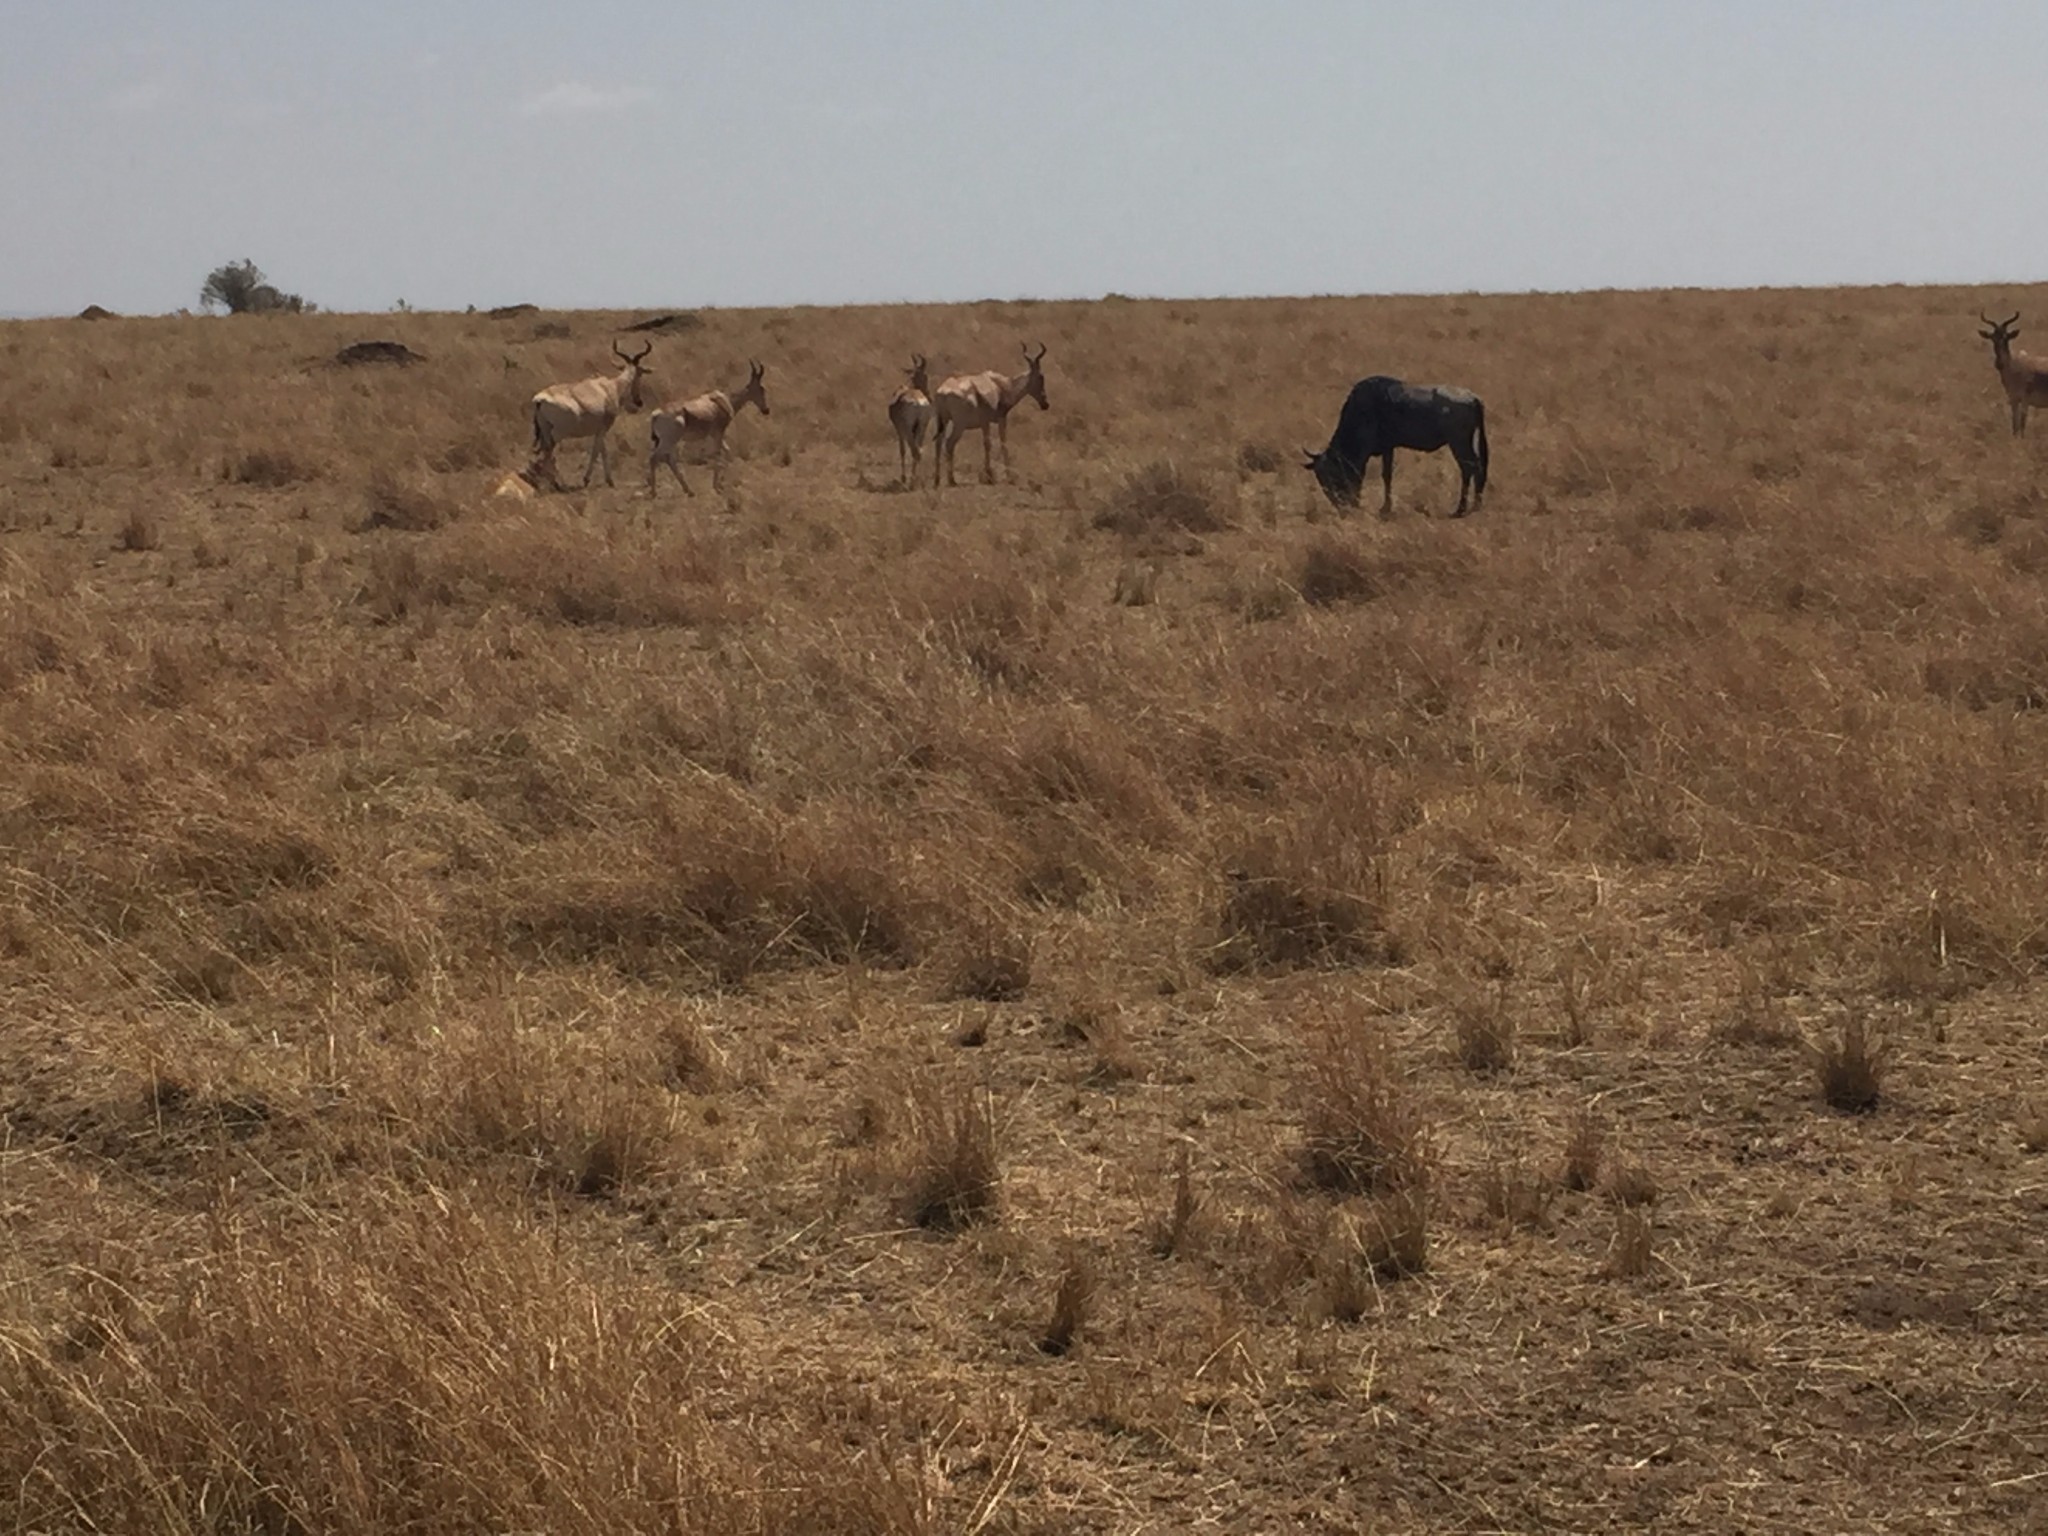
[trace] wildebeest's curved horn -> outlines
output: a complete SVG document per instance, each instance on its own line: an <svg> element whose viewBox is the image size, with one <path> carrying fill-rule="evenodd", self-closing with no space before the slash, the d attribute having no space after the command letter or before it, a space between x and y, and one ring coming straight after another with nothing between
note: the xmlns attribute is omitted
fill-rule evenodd
<svg viewBox="0 0 2048 1536"><path fill-rule="evenodd" d="M1303 467L1313 469L1319 460L1321 455L1303 446L1301 450L1303 457Z"/></svg>

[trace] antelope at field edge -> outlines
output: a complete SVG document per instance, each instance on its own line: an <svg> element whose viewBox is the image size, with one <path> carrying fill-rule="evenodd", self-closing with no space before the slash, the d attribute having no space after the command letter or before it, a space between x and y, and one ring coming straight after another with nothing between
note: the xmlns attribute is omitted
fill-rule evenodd
<svg viewBox="0 0 2048 1536"><path fill-rule="evenodd" d="M1453 518L1466 515L1469 503L1477 511L1486 489L1489 458L1482 401L1468 390L1446 386L1412 386L1387 376L1371 376L1354 385L1345 402L1336 428L1323 453L1304 451L1305 463L1333 506L1356 507L1366 468L1372 457L1382 457L1383 496L1382 517L1392 516L1391 484L1396 447L1429 453L1448 445L1461 471L1461 492Z"/></svg>
<svg viewBox="0 0 2048 1536"><path fill-rule="evenodd" d="M1042 344L1035 357L1027 345L1022 348L1028 371L1007 377L993 371L948 377L931 395L936 420L934 488L939 488L942 473L947 484L957 484L953 471L958 441L965 431L979 428L983 437L985 483L996 483L989 434L992 425L1001 441L1004 469L1011 467L1007 446L1007 415L1027 397L1035 400L1042 411L1049 408L1042 368L1046 350Z"/></svg>
<svg viewBox="0 0 2048 1536"><path fill-rule="evenodd" d="M935 414L930 395L927 359L921 354L913 354L913 365L908 371L909 383L894 394L888 409L888 415L897 437L899 449L899 478L906 488L914 483L921 460L922 446Z"/></svg>
<svg viewBox="0 0 2048 1536"><path fill-rule="evenodd" d="M694 495L678 468L677 453L685 444L708 449L713 466L713 489L717 490L728 455L725 432L740 410L752 402L764 417L770 413L764 385L765 365L751 360L748 382L736 391L715 391L658 408L651 419L651 445L648 466L648 494L655 493L657 466L665 463L686 494Z"/></svg>
<svg viewBox="0 0 2048 1536"><path fill-rule="evenodd" d="M2012 432L2016 437L2023 434L2029 406L2048 408L2048 362L2023 352L2015 352L2010 344L2019 336L2017 312L2007 320L1995 321L1979 312L1985 328L1979 335L1992 343L1995 366L2010 403Z"/></svg>
<svg viewBox="0 0 2048 1536"><path fill-rule="evenodd" d="M614 341L612 351L625 367L616 375L602 375L542 389L532 397L531 408L534 430L535 470L543 469L554 480L554 449L560 440L588 436L594 440L581 484L587 487L594 467L603 459L607 487L613 483L605 439L620 412L637 413L643 406L643 380L652 372L643 365L653 345L647 342L637 354L625 354Z"/></svg>

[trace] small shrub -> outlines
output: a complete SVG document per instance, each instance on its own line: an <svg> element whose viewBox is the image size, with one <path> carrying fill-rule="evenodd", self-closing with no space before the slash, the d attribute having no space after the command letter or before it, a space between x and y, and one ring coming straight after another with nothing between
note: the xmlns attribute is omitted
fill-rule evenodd
<svg viewBox="0 0 2048 1536"><path fill-rule="evenodd" d="M364 516L354 527L357 532L385 529L412 532L430 531L444 525L454 514L452 506L442 498L418 486L404 483L387 470L378 470L366 486Z"/></svg>
<svg viewBox="0 0 2048 1536"><path fill-rule="evenodd" d="M1867 1027L1862 1017L1852 1015L1844 1020L1837 1035L1812 1048L1812 1057L1823 1100L1833 1109L1846 1113L1866 1113L1878 1108L1891 1054L1890 1044Z"/></svg>
<svg viewBox="0 0 2048 1536"><path fill-rule="evenodd" d="M1372 556L1359 541L1325 534L1312 541L1304 552L1299 576L1294 585L1306 602L1318 606L1361 601L1382 595L1385 589Z"/></svg>
<svg viewBox="0 0 2048 1536"><path fill-rule="evenodd" d="M376 548L371 553L365 578L354 599L377 624L390 624L423 609L453 602L453 592L444 580L429 571L415 548L404 546L393 548Z"/></svg>
<svg viewBox="0 0 2048 1536"><path fill-rule="evenodd" d="M266 448L247 451L227 464L223 477L228 483L274 489L317 480L320 476L317 468L287 448Z"/></svg>
<svg viewBox="0 0 2048 1536"><path fill-rule="evenodd" d="M993 1106L987 1095L966 1084L952 1088L933 1078L913 1084L908 1105L911 1143L904 1178L903 1204L906 1217L919 1227L948 1233L997 1218L1000 1176L994 1137Z"/></svg>
<svg viewBox="0 0 2048 1536"><path fill-rule="evenodd" d="M1605 1155L1607 1136L1605 1124L1590 1106L1579 1110L1572 1116L1564 1150L1560 1181L1566 1190L1583 1193L1596 1187Z"/></svg>
<svg viewBox="0 0 2048 1536"><path fill-rule="evenodd" d="M933 640L958 655L985 683L1020 690L1031 688L1040 675L1039 657L1050 627L1051 612L1019 570L993 572L973 568L935 571L929 595L919 604Z"/></svg>
<svg viewBox="0 0 2048 1536"><path fill-rule="evenodd" d="M1144 607L1156 604L1160 567L1158 560L1139 561L1133 560L1124 563L1117 576L1112 593L1112 602L1117 606Z"/></svg>
<svg viewBox="0 0 2048 1536"><path fill-rule="evenodd" d="M1122 1008L1114 1003L1075 1015L1068 1023L1093 1050L1095 1059L1086 1079L1096 1086L1110 1086L1143 1076L1143 1068L1128 1033Z"/></svg>
<svg viewBox="0 0 2048 1536"><path fill-rule="evenodd" d="M1429 1189L1416 1185L1370 1200L1350 1202L1336 1210L1315 1258L1315 1277L1324 1309L1335 1322L1356 1323L1371 1312L1380 1284L1419 1275L1428 1269L1431 1202Z"/></svg>
<svg viewBox="0 0 2048 1536"><path fill-rule="evenodd" d="M1653 1223L1647 1208L1634 1205L1623 1205L1617 1209L1615 1232L1608 1249L1606 1272L1613 1277L1636 1278L1648 1272L1653 1258Z"/></svg>
<svg viewBox="0 0 2048 1536"><path fill-rule="evenodd" d="M1646 1207L1654 1204L1658 1198L1659 1190L1655 1176L1647 1166L1639 1162L1618 1163L1610 1172L1607 1189L1608 1195L1616 1204L1626 1207Z"/></svg>
<svg viewBox="0 0 2048 1536"><path fill-rule="evenodd" d="M1229 520L1213 488L1198 477L1189 474L1171 462L1160 459L1128 475L1096 511L1094 527L1133 538L1166 533L1211 533L1228 528Z"/></svg>
<svg viewBox="0 0 2048 1536"><path fill-rule="evenodd" d="M1045 1354L1061 1357L1070 1351L1086 1321L1096 1286L1095 1273L1085 1254L1076 1251L1069 1256L1064 1266L1056 1289L1051 1317L1039 1340L1038 1347Z"/></svg>
<svg viewBox="0 0 2048 1536"><path fill-rule="evenodd" d="M1557 1182L1532 1171L1517 1159L1507 1163L1490 1163L1481 1175L1480 1188L1482 1207L1489 1218L1511 1230L1522 1228L1536 1229L1544 1226L1559 1189Z"/></svg>
<svg viewBox="0 0 2048 1536"><path fill-rule="evenodd" d="M1029 936L1016 929L991 920L977 924L959 945L944 992L948 1000L1012 1001L1024 995L1031 981L1033 955Z"/></svg>
<svg viewBox="0 0 2048 1536"><path fill-rule="evenodd" d="M1212 964L1222 972L1322 965L1400 964L1407 947L1390 928L1377 894L1378 860L1355 841L1321 844L1306 835L1281 834L1267 835L1244 850L1227 873Z"/></svg>
<svg viewBox="0 0 2048 1536"><path fill-rule="evenodd" d="M116 535L116 547L124 551L137 552L155 550L162 544L162 531L155 514L146 508L138 506L130 509Z"/></svg>
<svg viewBox="0 0 2048 1536"><path fill-rule="evenodd" d="M1269 443L1248 441L1240 445L1237 456L1237 463L1242 470L1251 473L1277 473L1284 465L1285 455Z"/></svg>
<svg viewBox="0 0 2048 1536"><path fill-rule="evenodd" d="M2022 1148L2030 1154L2037 1154L2048 1150L2048 1103L2037 1102L2026 1106L2017 1118L2017 1128Z"/></svg>
<svg viewBox="0 0 2048 1536"><path fill-rule="evenodd" d="M1337 1017L1324 1020L1311 1040L1303 1093L1302 1173L1311 1186L1341 1195L1370 1194L1428 1184L1434 1156L1429 1125L1380 1028L1357 1018Z"/></svg>
<svg viewBox="0 0 2048 1536"><path fill-rule="evenodd" d="M715 1093L724 1087L730 1076L726 1054L700 1020L689 1015L666 1020L658 1031L655 1042L663 1084L672 1090L701 1094Z"/></svg>
<svg viewBox="0 0 2048 1536"><path fill-rule="evenodd" d="M1514 1064L1517 1030L1516 1021L1508 1006L1506 989L1504 985L1488 993L1464 996L1454 1004L1454 1030L1457 1059L1467 1070L1480 1075L1492 1075L1510 1070Z"/></svg>
<svg viewBox="0 0 2048 1536"><path fill-rule="evenodd" d="M1172 1204L1154 1232L1152 1249L1160 1258L1171 1258L1189 1253L1195 1237L1197 1224L1203 1208L1193 1184L1190 1148L1184 1143L1177 1149Z"/></svg>

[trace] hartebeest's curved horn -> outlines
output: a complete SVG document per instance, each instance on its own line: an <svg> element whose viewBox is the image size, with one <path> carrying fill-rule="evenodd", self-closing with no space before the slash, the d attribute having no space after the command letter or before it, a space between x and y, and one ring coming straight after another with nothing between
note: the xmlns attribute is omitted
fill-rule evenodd
<svg viewBox="0 0 2048 1536"><path fill-rule="evenodd" d="M619 360L637 368L644 359L652 352L652 341L646 342L637 354L627 354L619 346L615 340L611 346L615 355Z"/></svg>
<svg viewBox="0 0 2048 1536"><path fill-rule="evenodd" d="M765 376L765 366L757 360L750 359L750 371L752 379L759 380Z"/></svg>

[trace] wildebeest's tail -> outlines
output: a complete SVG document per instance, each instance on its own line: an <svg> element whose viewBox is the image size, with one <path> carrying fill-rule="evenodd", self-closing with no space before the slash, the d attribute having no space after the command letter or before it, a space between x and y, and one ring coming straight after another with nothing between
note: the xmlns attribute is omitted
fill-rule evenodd
<svg viewBox="0 0 2048 1536"><path fill-rule="evenodd" d="M1478 467L1476 479L1476 489L1482 493L1487 489L1489 454L1485 425L1485 415L1483 401L1475 400L1475 423L1474 438Z"/></svg>

